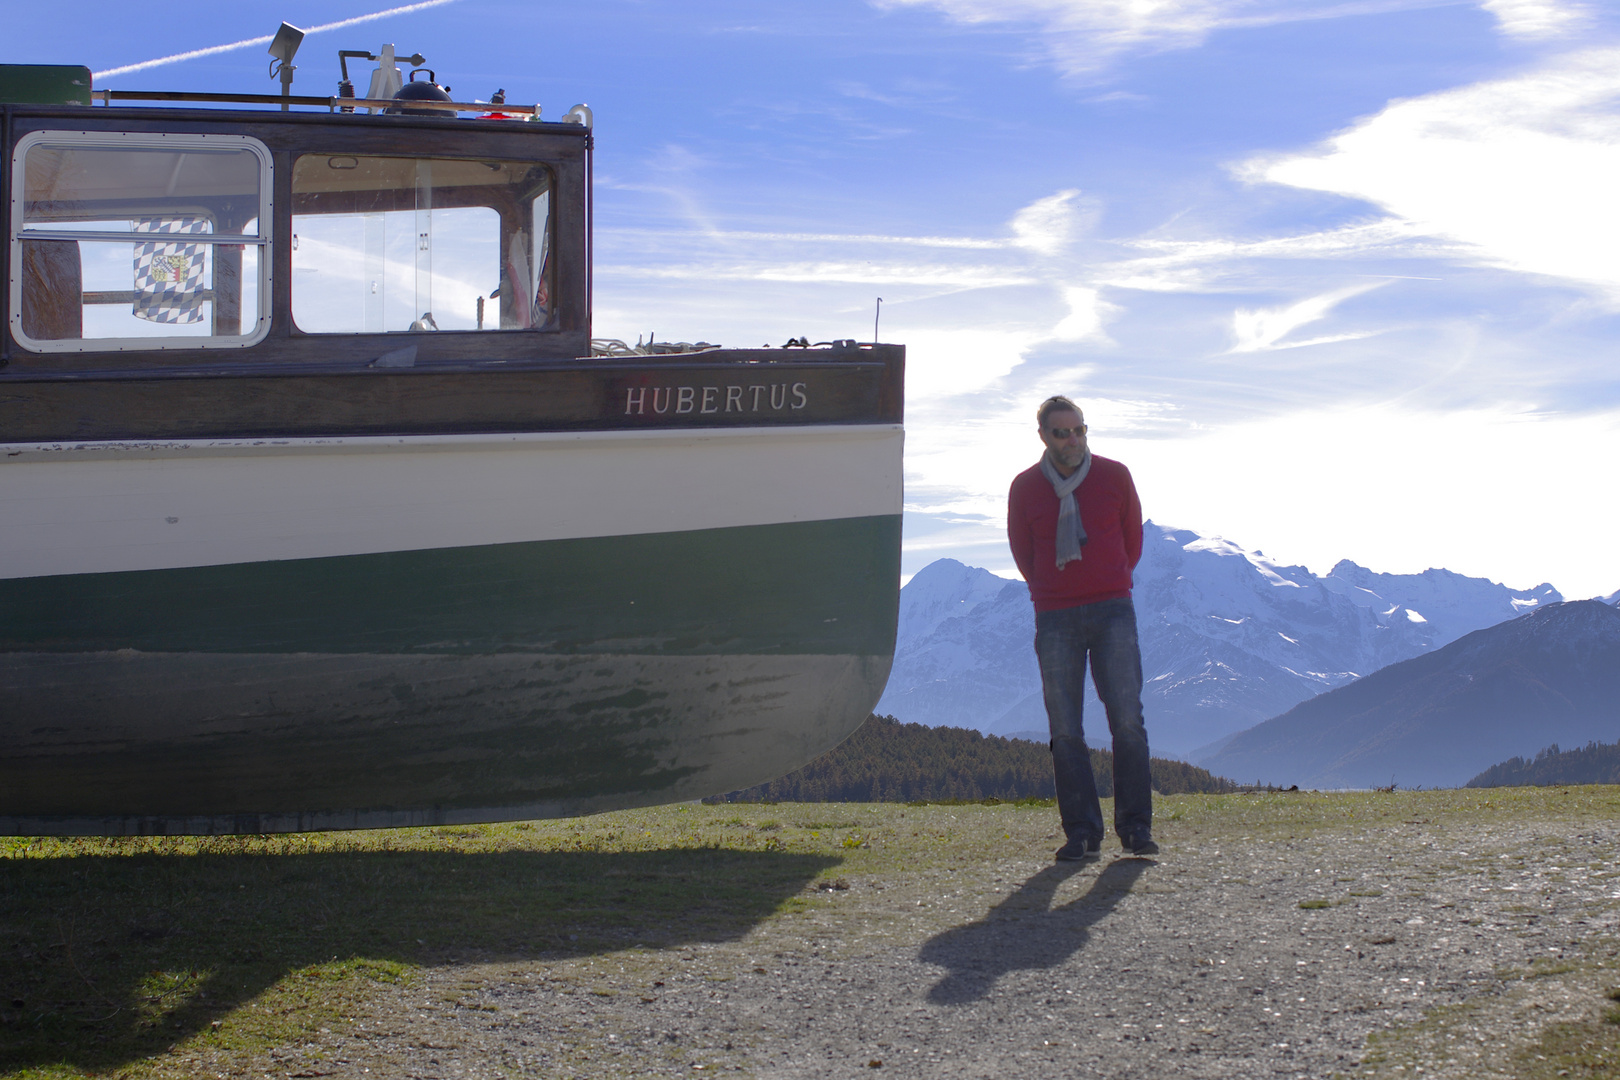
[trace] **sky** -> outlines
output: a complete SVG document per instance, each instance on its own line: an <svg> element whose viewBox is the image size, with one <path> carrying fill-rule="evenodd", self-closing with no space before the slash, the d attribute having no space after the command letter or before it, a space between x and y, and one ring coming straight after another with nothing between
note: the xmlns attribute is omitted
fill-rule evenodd
<svg viewBox="0 0 1620 1080"><path fill-rule="evenodd" d="M421 52L458 99L486 98L496 89L557 119L578 101L593 107L596 133L596 334L754 346L798 337L871 339L876 298L883 297L880 338L908 346L905 575L945 556L1015 577L1003 532L1007 483L1040 456L1033 409L1048 394L1066 393L1084 406L1094 451L1130 466L1149 517L1325 572L1344 557L1385 573L1443 567L1525 589L1547 580L1573 599L1620 589L1620 197L1620 10L1574 0L624 0L565 5L538 0L434 0L391 11L385 0L223 5L206 18L155 18L126 4L86 0L67 21L42 4L8 12L0 62L88 64L99 88L274 91L263 41L282 20L315 28L298 53L295 92L332 92L339 48Z"/></svg>

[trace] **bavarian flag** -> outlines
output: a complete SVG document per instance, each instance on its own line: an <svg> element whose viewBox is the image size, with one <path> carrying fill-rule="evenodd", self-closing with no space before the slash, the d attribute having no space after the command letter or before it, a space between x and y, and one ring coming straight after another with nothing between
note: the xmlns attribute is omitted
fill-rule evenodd
<svg viewBox="0 0 1620 1080"><path fill-rule="evenodd" d="M167 324L188 324L202 321L205 290L206 244L165 241L149 241L135 244L134 265L135 283L133 313L136 317ZM181 216L138 219L132 230L139 233L184 234L209 233L209 220L202 217Z"/></svg>

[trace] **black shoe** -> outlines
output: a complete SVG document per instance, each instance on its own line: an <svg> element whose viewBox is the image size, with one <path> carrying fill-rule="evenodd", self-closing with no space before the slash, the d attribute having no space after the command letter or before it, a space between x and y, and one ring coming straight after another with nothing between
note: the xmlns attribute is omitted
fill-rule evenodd
<svg viewBox="0 0 1620 1080"><path fill-rule="evenodd" d="M1070 862L1086 862L1095 861L1100 858L1100 840L1095 838L1074 837L1055 853L1056 860Z"/></svg>
<svg viewBox="0 0 1620 1080"><path fill-rule="evenodd" d="M1121 843L1131 857L1149 857L1158 855L1160 850L1158 846L1151 838L1142 836Z"/></svg>

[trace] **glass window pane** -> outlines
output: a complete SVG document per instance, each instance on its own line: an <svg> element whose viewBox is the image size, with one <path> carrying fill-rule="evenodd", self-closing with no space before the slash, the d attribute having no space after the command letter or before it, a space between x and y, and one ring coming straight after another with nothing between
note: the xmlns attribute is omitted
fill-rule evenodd
<svg viewBox="0 0 1620 1080"><path fill-rule="evenodd" d="M21 230L14 235L15 270L11 285L24 343L49 351L251 344L269 328L261 242L229 243L231 239L261 240L262 211L269 180L269 153L253 140L232 136L125 135L116 146L99 145L113 136L92 133L48 132L27 136L19 145Z"/></svg>
<svg viewBox="0 0 1620 1080"><path fill-rule="evenodd" d="M308 215L296 217L292 267L293 315L298 328L310 333L377 333L409 330L417 321L439 330L493 329L479 326L479 297L485 297L486 323L496 315L495 301L487 299L497 279L500 219L494 210L483 206L432 210L421 223L415 210L365 214Z"/></svg>
<svg viewBox="0 0 1620 1080"><path fill-rule="evenodd" d="M526 162L304 155L293 166L292 317L301 330L313 333L371 333L425 330L545 329L555 318L550 306L549 168Z"/></svg>
<svg viewBox="0 0 1620 1080"><path fill-rule="evenodd" d="M131 243L23 239L22 309L24 335L37 341L86 339L235 337L252 334L257 318L260 250L255 246L173 242Z"/></svg>
<svg viewBox="0 0 1620 1080"><path fill-rule="evenodd" d="M69 227L76 223L96 222L106 224L122 221L117 231L128 230L130 221L141 218L200 218L208 222L210 232L239 233L260 214L261 159L246 149L169 149L134 147L87 147L42 143L28 148L24 170L24 230Z"/></svg>

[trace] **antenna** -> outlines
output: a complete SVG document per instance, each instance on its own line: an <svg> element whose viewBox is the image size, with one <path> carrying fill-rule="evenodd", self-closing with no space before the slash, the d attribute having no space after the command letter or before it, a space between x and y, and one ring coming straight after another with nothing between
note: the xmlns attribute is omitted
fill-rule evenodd
<svg viewBox="0 0 1620 1080"><path fill-rule="evenodd" d="M274 77L279 73L282 89L282 111L289 111L291 90L295 68L292 61L305 35L304 31L288 23L282 22L267 52L274 58L269 67L269 76Z"/></svg>
<svg viewBox="0 0 1620 1080"><path fill-rule="evenodd" d="M874 317L874 323L873 344L876 345L879 341L878 329L881 312L882 297L878 297L876 301L876 309Z"/></svg>

